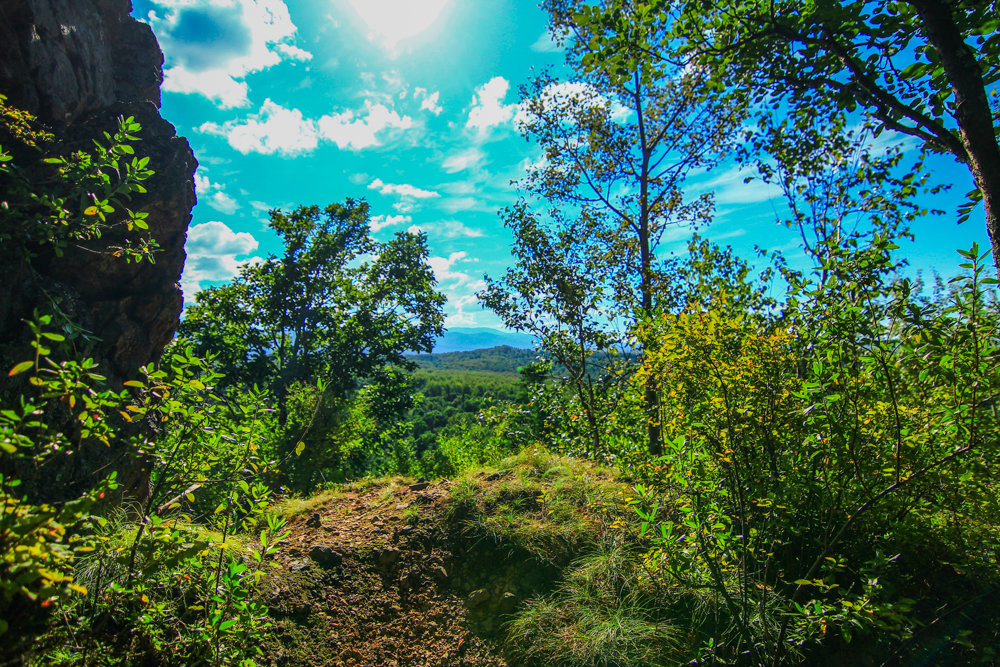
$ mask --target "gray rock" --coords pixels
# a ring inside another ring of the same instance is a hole
[[[321,545],[317,545],[310,548],[309,557],[318,564],[323,567],[335,567],[341,565],[343,561],[343,556],[331,547]]]
[[[484,589],[477,589],[470,593],[466,601],[466,606],[470,609],[474,609],[481,606],[490,600],[490,594]]]
[[[518,601],[517,596],[509,592],[505,592],[500,600],[499,609],[499,614],[508,614],[514,611]]]
[[[0,5],[0,88],[12,106],[32,113],[55,135],[51,153],[65,154],[75,149],[94,150],[93,141],[117,129],[117,117],[134,117],[142,126],[135,157],[147,157],[154,175],[142,184],[148,191],[126,203],[130,209],[148,213],[149,233],[159,246],[155,262],[129,262],[112,251],[124,239],[118,231],[109,231],[100,238],[67,247],[63,258],[46,251],[21,258],[6,258],[0,274],[0,367],[7,368],[7,356],[22,358],[18,343],[26,339],[25,318],[31,318],[33,309],[54,297],[71,320],[91,333],[95,342],[87,351],[112,390],[121,390],[123,381],[138,379],[140,367],[159,358],[178,325],[183,300],[178,281],[185,260],[184,241],[195,199],[193,176],[197,163],[188,144],[159,113],[163,56],[149,25],[131,18],[129,0],[3,0]],[[69,457],[61,470],[49,465],[44,479],[23,478],[23,491],[36,492],[38,501],[75,498],[115,470],[119,481],[118,495],[140,503],[149,497],[151,461],[131,455],[133,444],[113,441],[110,447],[82,443],[78,457]],[[9,382],[3,373],[0,390]],[[143,426],[150,433],[154,425]]]
[[[378,556],[378,563],[379,567],[386,568],[390,567],[398,561],[401,555],[399,550],[391,548],[386,548],[381,550]]]

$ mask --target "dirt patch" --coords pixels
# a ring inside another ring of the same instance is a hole
[[[275,665],[506,665],[495,637],[502,615],[511,613],[527,592],[501,582],[525,570],[511,554],[492,554],[488,545],[467,544],[459,526],[448,522],[451,482],[399,484],[344,494],[289,520],[291,533],[277,555],[278,570],[265,586],[266,600],[277,628],[265,649],[266,660]]]

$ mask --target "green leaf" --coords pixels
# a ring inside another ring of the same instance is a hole
[[[34,366],[34,361],[25,361],[16,365],[9,371],[8,376],[14,376],[24,372],[30,369]]]

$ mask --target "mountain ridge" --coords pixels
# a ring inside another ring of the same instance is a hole
[[[505,346],[523,350],[532,349],[535,345],[535,338],[527,334],[485,327],[451,327],[437,340],[432,350],[434,354],[471,351]]]

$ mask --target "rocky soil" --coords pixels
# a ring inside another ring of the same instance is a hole
[[[268,584],[266,600],[278,629],[264,650],[272,665],[506,665],[498,638],[504,621],[527,597],[551,589],[559,570],[495,542],[466,533],[461,521],[455,521],[450,481],[408,484],[401,478],[384,486],[349,492],[322,501],[290,520],[291,533],[279,551],[277,573]],[[487,486],[499,483],[505,473],[481,474],[476,483]]]

